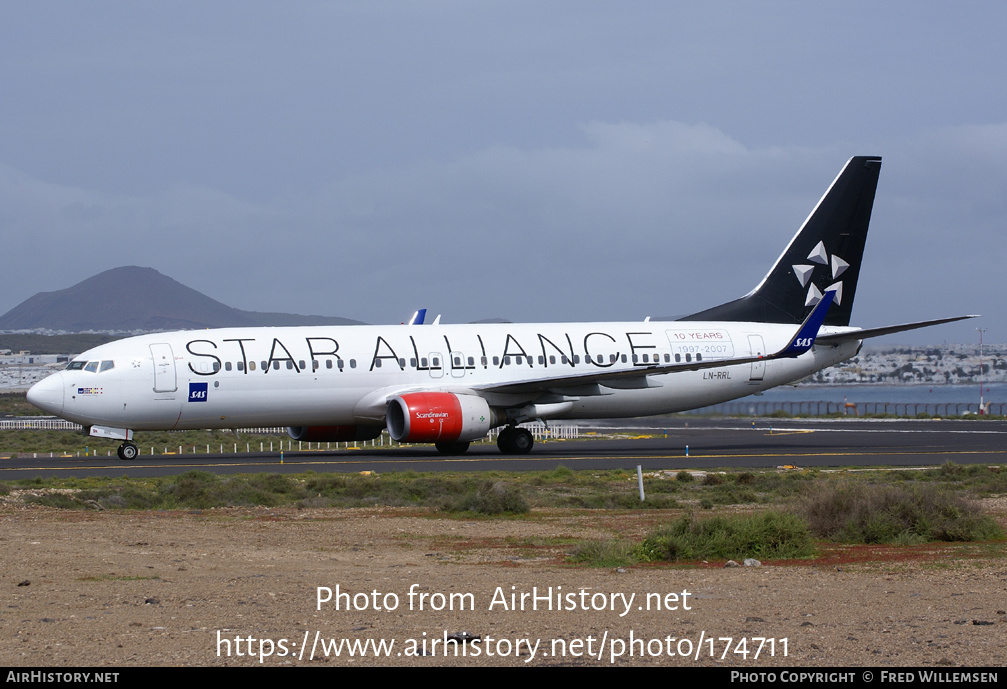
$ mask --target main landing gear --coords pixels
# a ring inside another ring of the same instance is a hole
[[[500,432],[497,443],[501,452],[505,454],[526,454],[530,452],[534,444],[534,439],[532,433],[526,429],[513,426],[509,426]]]
[[[117,450],[117,454],[120,459],[126,461],[130,461],[136,458],[138,454],[138,447],[133,441],[126,441],[121,444]]]

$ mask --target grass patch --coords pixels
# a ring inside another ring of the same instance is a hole
[[[927,484],[915,485],[880,485],[857,482],[818,483],[800,503],[799,510],[816,535],[836,542],[875,544],[885,543],[912,544],[936,541],[981,541],[1003,539],[1004,532],[991,517],[983,514],[977,505],[946,488]]]
[[[445,502],[440,509],[445,512],[468,512],[485,515],[522,514],[529,512],[531,508],[518,486],[501,482],[484,482],[481,486]]]
[[[614,567],[629,566],[638,562],[637,550],[636,545],[631,542],[620,539],[603,539],[583,542],[574,548],[567,559],[572,562],[597,567]]]
[[[636,555],[641,562],[652,562],[715,559],[790,559],[810,557],[816,553],[806,522],[790,512],[767,511],[758,514],[730,515],[697,519],[692,515],[685,515],[672,523],[651,532],[636,549]]]

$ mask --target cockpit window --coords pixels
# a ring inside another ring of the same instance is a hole
[[[99,372],[103,372],[114,368],[114,361],[110,360],[106,360],[101,362]]]
[[[83,369],[86,363],[85,361],[72,361],[67,365],[66,370],[71,371],[75,371]]]
[[[98,371],[99,361],[93,361],[88,363],[84,366],[84,370],[93,373]]]

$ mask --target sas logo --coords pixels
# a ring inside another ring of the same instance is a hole
[[[207,401],[208,387],[208,383],[189,383],[189,391],[188,402],[203,402]]]

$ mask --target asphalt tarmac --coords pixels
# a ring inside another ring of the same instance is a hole
[[[269,472],[454,471],[506,471],[551,470],[560,465],[573,469],[635,468],[638,464],[645,470],[798,467],[931,467],[946,463],[999,465],[1007,460],[1007,422],[975,420],[742,419],[715,419],[676,417],[668,419],[647,419],[581,424],[582,432],[610,436],[604,439],[585,436],[578,440],[549,440],[537,443],[529,455],[503,456],[494,445],[476,445],[460,457],[443,457],[431,446],[348,449],[333,451],[159,455],[142,454],[130,463],[117,460],[111,441],[112,457],[16,458],[0,460],[0,480],[41,477],[128,476],[139,477],[174,475],[195,469],[220,474]]]

